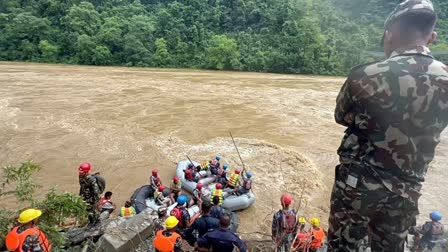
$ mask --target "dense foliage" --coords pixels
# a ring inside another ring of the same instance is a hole
[[[14,196],[17,201],[24,209],[7,210],[2,207],[0,209],[0,249],[3,247],[6,235],[15,224],[16,226],[16,220],[21,210],[31,207],[37,208],[42,211],[41,222],[39,225],[40,229],[44,231],[53,246],[53,251],[59,251],[65,245],[65,239],[60,232],[60,227],[68,218],[77,222],[85,222],[87,214],[86,208],[86,204],[80,196],[66,192],[60,193],[53,189],[49,192],[43,200],[34,200],[33,195],[36,189],[41,187],[34,183],[32,179],[33,174],[40,171],[41,167],[31,162],[27,162],[18,167],[10,166],[3,167],[2,174],[0,178],[0,201],[9,196]]]
[[[26,0],[1,0],[0,5],[0,60],[11,60],[84,64],[165,67],[188,67],[214,69],[293,73],[328,74],[343,74],[353,65],[373,59],[371,51],[378,51],[383,21],[398,1],[382,0],[186,0]],[[441,0],[434,0],[442,20],[439,25],[442,37],[439,49],[446,50],[448,3]]]

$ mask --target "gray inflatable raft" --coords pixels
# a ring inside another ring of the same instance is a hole
[[[224,199],[222,207],[227,210],[232,211],[242,210],[247,208],[251,206],[255,202],[256,198],[251,190],[249,193],[238,196],[237,195],[229,194],[226,192],[223,193]],[[190,193],[193,193],[193,191],[196,187],[197,182],[187,181],[185,178],[185,171],[190,163],[190,160],[183,160],[178,163],[176,171],[176,176],[178,176],[182,183],[182,188]],[[201,178],[198,182],[204,185],[202,192],[206,200],[208,200],[212,190],[215,186],[215,176]],[[196,166],[200,164],[194,161],[192,162]],[[206,175],[205,172],[201,172],[201,176]]]

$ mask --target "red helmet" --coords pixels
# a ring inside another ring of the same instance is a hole
[[[289,206],[292,202],[292,196],[288,193],[284,193],[281,197],[281,203],[282,205]]]
[[[223,184],[217,183],[215,186],[216,189],[222,189],[223,186],[221,185]]]
[[[89,162],[85,162],[83,163],[79,166],[78,171],[80,174],[84,174],[89,172],[91,169],[91,164]]]
[[[158,170],[157,169],[153,169],[152,172],[152,173],[153,176],[157,176],[158,174]]]
[[[199,191],[200,190],[204,187],[203,186],[201,183],[197,183],[196,187]]]
[[[179,179],[176,175],[174,178],[173,176],[173,181],[174,183],[178,183],[179,181]]]
[[[164,191],[166,187],[162,185],[161,184],[158,188],[159,193],[160,192],[163,192]]]
[[[241,172],[241,170],[237,169],[235,170],[235,174],[240,174]]]

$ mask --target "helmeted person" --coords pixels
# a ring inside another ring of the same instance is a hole
[[[273,217],[272,226],[272,238],[278,251],[289,251],[294,238],[298,230],[297,211],[289,208],[293,200],[291,194],[285,193],[281,196],[280,200],[282,207],[282,209],[276,212]]]
[[[210,211],[210,215],[215,218],[219,220],[224,213],[224,209],[221,207],[220,203],[221,201],[219,196],[214,196],[212,199],[213,206],[212,207]]]
[[[298,221],[299,225],[299,226],[294,243],[293,251],[308,251],[311,243],[311,234],[305,230],[306,226],[306,219],[303,217],[299,217]]]
[[[219,205],[222,205],[223,201],[223,192],[222,188],[223,188],[221,184],[220,183],[216,183],[215,186],[216,187],[212,189],[210,196],[210,201],[213,201],[213,199],[215,196],[219,197]]]
[[[201,217],[194,220],[190,227],[186,229],[182,236],[193,247],[197,239],[196,238],[193,234],[195,230],[199,233],[197,238],[201,238],[204,234],[208,232],[219,228],[219,219],[214,218],[210,215],[210,211],[212,206],[210,203],[206,202],[202,202],[201,205],[201,213],[202,213]]]
[[[239,179],[241,171],[242,170],[236,169],[231,175],[228,181],[227,185],[228,187],[233,189],[237,188],[237,187],[240,183]]]
[[[202,194],[203,185],[201,183],[197,183],[195,188],[192,193],[193,195],[193,197],[192,197],[189,205],[191,206],[196,204],[200,206],[202,205],[202,198],[203,192]]]
[[[80,190],[79,194],[82,198],[88,205],[87,210],[89,212],[89,216],[88,216],[90,224],[96,224],[99,220],[99,214],[98,207],[100,203],[100,197],[101,191],[98,185],[96,177],[90,174],[91,168],[91,163],[85,162],[78,167],[79,177]]]
[[[160,176],[159,178],[159,173],[157,169],[153,169],[151,175],[150,180],[150,184],[152,188],[156,191],[158,188],[158,187],[162,185],[162,182]]]
[[[5,244],[9,252],[10,251],[21,252],[32,251],[36,251],[47,252],[51,250],[51,245],[43,232],[39,229],[37,225],[40,217],[42,213],[39,209],[27,209],[21,212],[17,221],[21,224],[13,228],[7,235]]]
[[[179,252],[183,251],[182,248],[182,237],[176,232],[177,226],[179,222],[174,216],[169,216],[165,222],[166,230],[159,230],[156,234],[153,243],[155,251],[160,252]]]
[[[239,238],[236,234],[229,230],[229,227],[231,223],[231,219],[229,214],[224,214],[220,219],[219,223],[220,225],[219,229],[208,232],[199,239],[198,240],[195,247],[200,251],[204,251],[206,249],[205,251],[224,252],[233,251],[234,247],[237,247],[240,252],[246,252],[247,250],[246,244]]]
[[[182,193],[181,188],[181,182],[179,178],[180,177],[174,176],[176,177],[173,177],[172,183],[170,188],[170,192],[169,196],[172,202],[175,202],[177,199],[181,194]]]
[[[165,222],[168,217],[167,214],[168,209],[169,208],[161,206],[163,207],[159,207],[157,211],[158,217],[154,222],[154,234],[157,234],[158,231],[166,229],[165,228]]]
[[[210,163],[209,167],[210,171],[211,174],[214,175],[218,175],[218,171],[220,167],[220,162],[219,162],[221,158],[221,156],[217,155],[214,160],[211,160]]]
[[[250,192],[252,188],[252,184],[253,182],[252,178],[253,176],[252,172],[247,172],[247,175],[245,179],[244,177],[243,183],[242,185],[238,187],[237,191],[239,195],[246,194]]]
[[[430,216],[431,221],[426,222],[422,227],[418,228],[417,233],[418,231],[418,238],[415,247],[417,247],[417,251],[420,252],[426,249],[431,250],[436,246],[436,242],[443,239],[444,231],[444,225],[440,222],[442,219],[442,215],[438,212],[431,212],[429,218]]]
[[[224,164],[223,166],[218,169],[217,182],[218,183],[225,185],[228,183],[227,174],[228,164]]]
[[[170,198],[163,195],[163,193],[166,188],[166,187],[162,185],[158,187],[157,191],[154,192],[154,196],[155,202],[157,205],[163,205],[168,207],[172,202]]]
[[[196,182],[198,181],[200,177],[197,173],[195,168],[193,164],[188,164],[188,166],[184,173],[185,179],[188,181]]]
[[[311,238],[310,236],[310,241],[309,250],[307,251],[314,252],[315,252],[319,250],[325,238],[325,234],[324,230],[320,227],[320,220],[315,217],[310,219],[310,223],[312,226],[312,228],[310,232]]]
[[[120,212],[120,216],[123,217],[131,217],[135,215],[136,213],[135,209],[130,201],[126,201],[125,204],[125,206],[121,207]]]
[[[170,213],[171,216],[175,216],[179,221],[178,228],[179,230],[183,230],[190,226],[191,224],[191,217],[186,207],[187,201],[187,197],[184,195],[180,195],[177,200],[177,206],[172,209]]]
[[[386,60],[380,62],[359,66],[352,69],[337,98],[335,113],[335,121],[347,128],[338,152],[340,163],[336,168],[336,175],[331,200],[328,237],[329,251],[357,251],[363,244],[363,238],[368,235],[371,241],[371,251],[403,251],[406,236],[418,213],[418,201],[425,175],[434,156],[435,149],[440,140],[440,135],[448,122],[448,106],[445,106],[448,96],[446,89],[448,78],[448,68],[432,56],[428,46],[437,36],[434,29],[437,18],[431,0],[407,0],[398,5],[385,22],[384,45]]]

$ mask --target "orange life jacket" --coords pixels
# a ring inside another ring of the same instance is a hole
[[[37,236],[39,244],[43,252],[49,252],[51,249],[51,245],[43,232],[40,231],[37,227],[29,228],[25,230],[20,233],[18,233],[19,226],[17,226],[11,231],[10,231],[6,237],[6,245],[8,250],[18,252],[26,252],[23,250],[23,246],[29,236]]]
[[[322,228],[318,228],[317,230],[313,228],[312,230],[313,238],[311,242],[310,247],[312,249],[316,249],[320,248],[324,239],[325,235],[324,230],[323,232]]]
[[[174,250],[177,239],[181,237],[180,236],[179,234],[175,232],[172,233],[171,236],[166,237],[168,236],[163,235],[164,230],[159,230],[161,231],[158,231],[154,240],[153,239],[153,244],[155,249],[160,252],[173,252]]]
[[[234,187],[236,187],[238,184],[239,178],[239,174],[233,173],[232,174],[228,182],[228,185]]]

